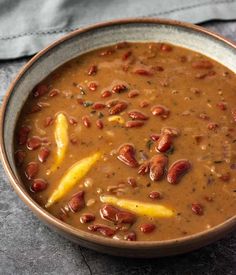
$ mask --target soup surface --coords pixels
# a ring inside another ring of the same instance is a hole
[[[77,228],[113,239],[132,241],[147,241],[173,239],[206,230],[228,219],[236,214],[236,81],[236,75],[220,64],[198,53],[168,44],[152,43],[124,43],[86,53],[60,67],[34,88],[21,113],[16,127],[15,158],[20,176],[32,196],[39,204],[61,220]]]

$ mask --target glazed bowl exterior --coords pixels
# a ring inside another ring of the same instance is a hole
[[[200,233],[178,239],[148,242],[144,241],[130,242],[113,240],[82,231],[64,223],[53,216],[45,210],[33,200],[27,192],[21,180],[18,175],[14,160],[14,131],[19,114],[33,87],[59,66],[73,58],[86,52],[102,47],[124,41],[137,42],[165,42],[190,49],[203,54],[221,63],[236,73],[236,45],[224,38],[203,28],[186,23],[168,20],[150,19],[137,19],[127,19],[98,24],[84,29],[80,29],[68,34],[40,52],[29,61],[22,69],[16,78],[12,83],[5,97],[1,111],[0,125],[1,129],[0,140],[0,145],[2,161],[5,170],[13,187],[19,196],[42,221],[62,235],[75,242],[81,245],[104,253],[122,256],[147,258],[164,256],[178,254],[193,250],[208,244],[224,236],[229,232],[236,228],[236,215],[223,223],[215,227]]]

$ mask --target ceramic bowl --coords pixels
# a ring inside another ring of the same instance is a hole
[[[200,233],[182,238],[170,240],[146,242],[142,241],[133,242],[119,241],[98,236],[82,231],[64,223],[50,214],[42,208],[30,197],[18,175],[14,161],[14,150],[13,146],[14,130],[21,109],[33,87],[60,65],[73,58],[88,51],[101,47],[123,41],[141,42],[167,42],[199,52],[221,63],[236,73],[236,45],[219,35],[197,26],[185,23],[168,20],[150,19],[128,19],[126,20],[114,21],[95,25],[84,29],[80,29],[70,33],[41,51],[28,62],[22,69],[11,85],[7,93],[2,106],[0,126],[1,128],[0,137],[1,153],[3,165],[12,185],[19,196],[42,221],[62,235],[83,246],[105,253],[116,255],[131,257],[155,257],[178,254],[190,251],[206,245],[224,236],[229,232],[236,228],[236,216],[215,227]]]

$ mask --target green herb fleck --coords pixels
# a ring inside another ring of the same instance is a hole
[[[85,101],[83,104],[84,107],[88,107],[93,105],[93,102],[89,101]]]
[[[150,150],[153,143],[153,141],[152,140],[148,140],[146,143],[146,147]]]

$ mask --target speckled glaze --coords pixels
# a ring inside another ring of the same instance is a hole
[[[149,19],[127,19],[94,25],[88,28],[75,31],[67,35],[40,52],[25,65],[11,85],[2,105],[0,126],[1,130],[0,141],[2,162],[11,182],[13,187],[20,197],[32,210],[41,220],[59,233],[71,240],[78,243],[83,246],[108,254],[131,257],[138,257],[147,258],[164,256],[178,254],[193,250],[210,243],[222,237],[229,232],[236,228],[236,216],[213,228],[197,234],[182,238],[167,241],[141,242],[134,242],[118,241],[90,234],[74,228],[60,221],[47,212],[34,202],[26,191],[23,184],[17,174],[13,156],[13,145],[14,129],[20,111],[29,94],[34,86],[60,65],[73,58],[88,51],[104,46],[123,41],[142,42],[167,42],[199,52],[208,56],[223,64],[236,73],[236,65],[235,61],[236,53],[236,45],[224,38],[205,29],[190,24],[167,20]]]

